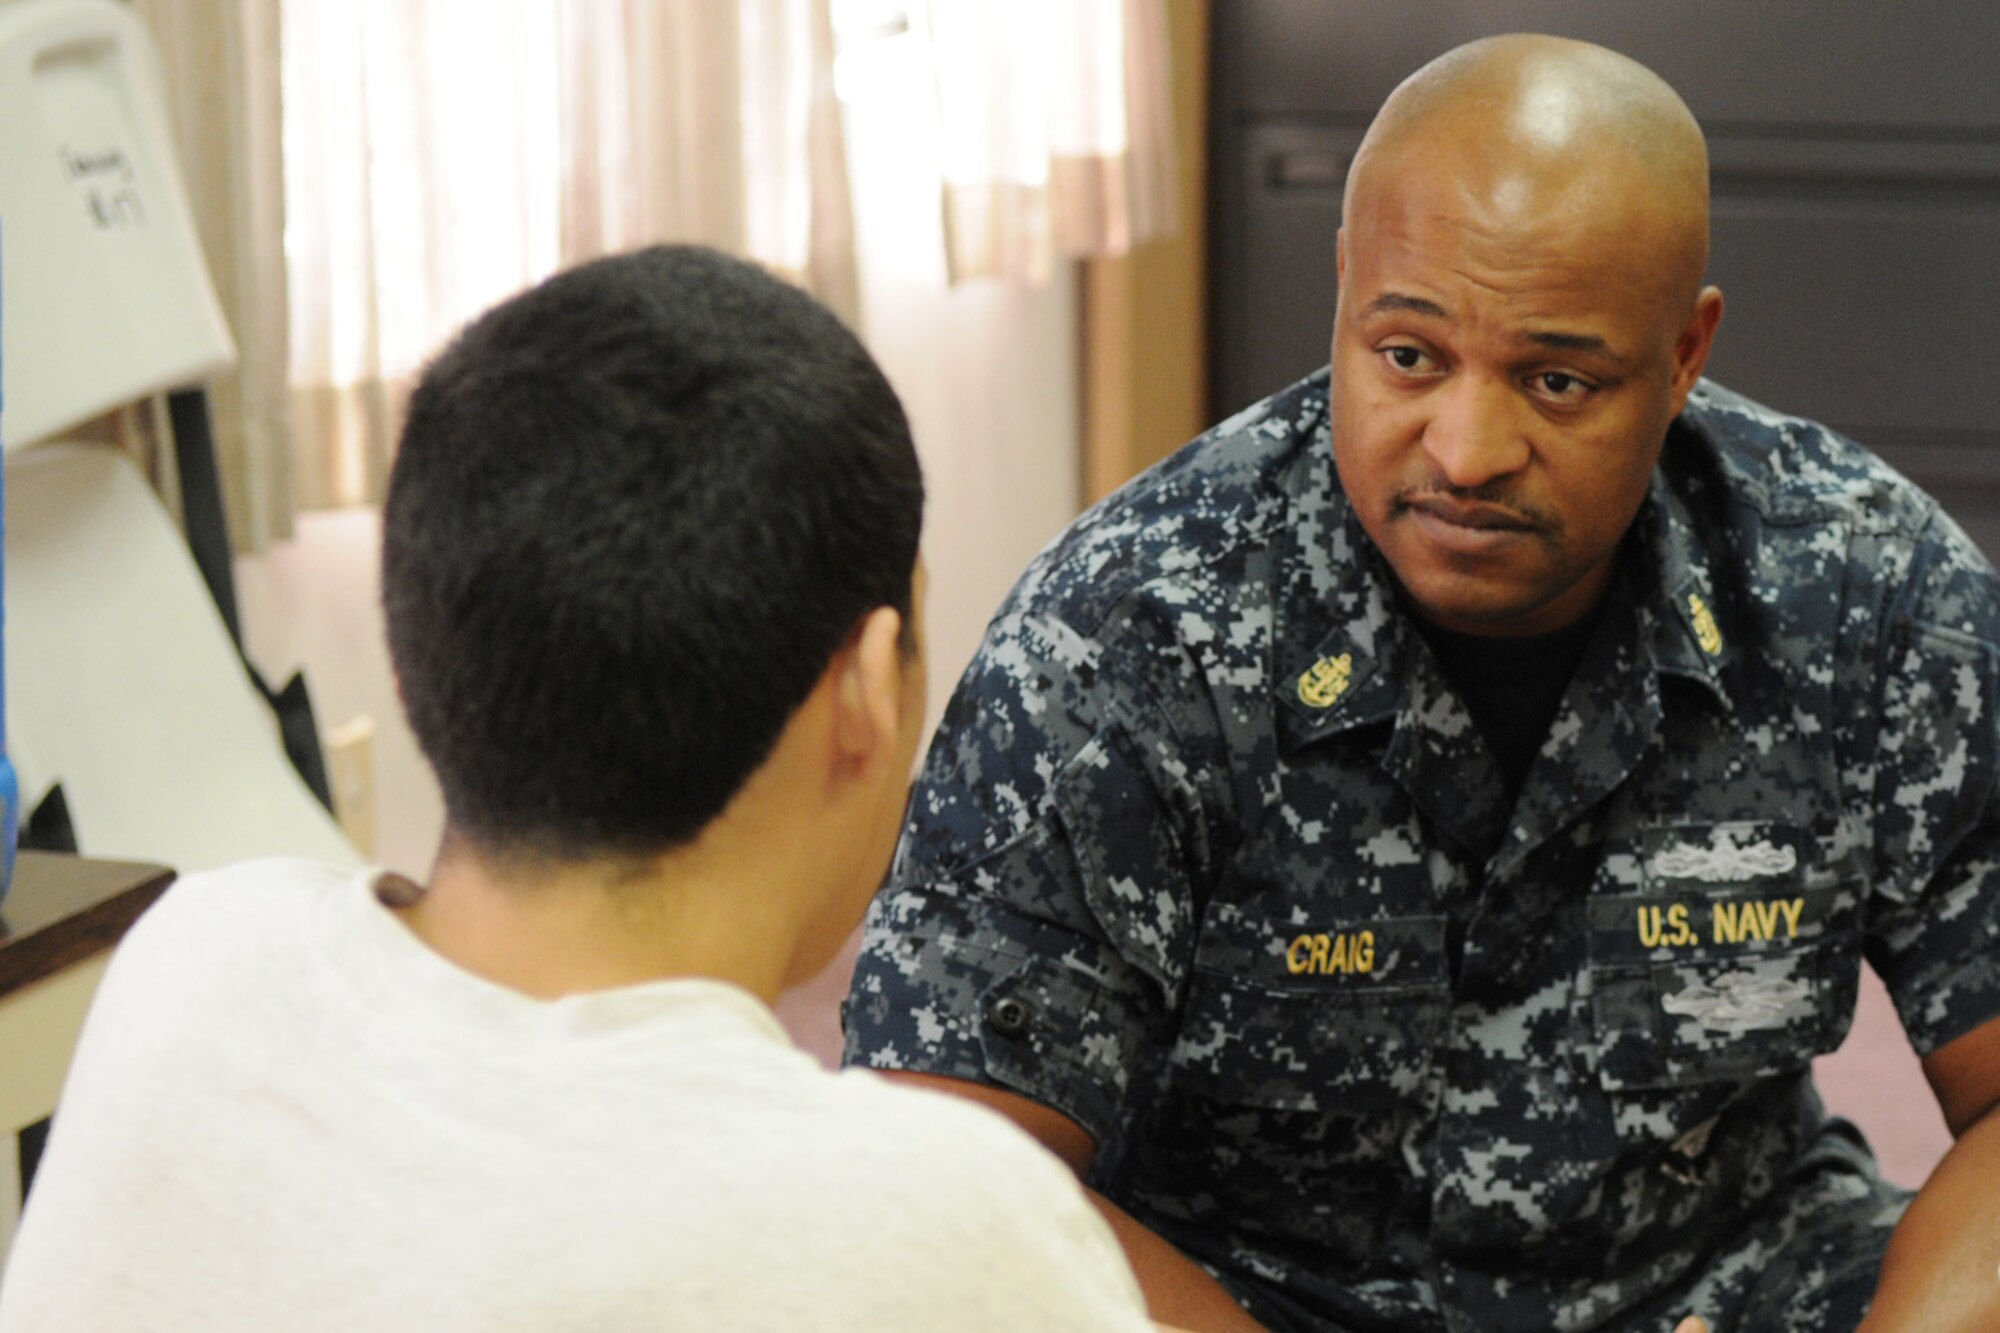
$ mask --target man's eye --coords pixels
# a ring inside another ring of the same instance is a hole
[[[1397,345],[1383,349],[1381,354],[1394,369],[1406,373],[1418,371],[1423,368],[1428,358],[1419,348],[1406,345]]]
[[[1546,397],[1566,402],[1579,401],[1590,393],[1594,386],[1571,373],[1559,371],[1538,372],[1530,378],[1532,385]]]

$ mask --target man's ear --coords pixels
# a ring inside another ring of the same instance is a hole
[[[1672,387],[1673,408],[1676,416],[1684,407],[1687,396],[1705,368],[1723,312],[1723,298],[1719,288],[1707,286],[1700,291],[1692,316],[1675,342]]]
[[[865,616],[832,665],[836,673],[834,739],[842,772],[867,773],[873,766],[894,763],[897,756],[903,692],[908,686],[901,643],[903,617],[893,607],[882,606]]]

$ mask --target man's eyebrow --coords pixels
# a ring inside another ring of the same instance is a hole
[[[1522,341],[1553,350],[1596,353],[1625,364],[1627,359],[1615,353],[1604,338],[1595,334],[1545,330],[1522,334]],[[1385,292],[1368,303],[1361,312],[1364,317],[1395,311],[1412,313],[1434,318],[1449,319],[1451,315],[1444,307],[1430,299],[1398,292]]]
[[[1533,346],[1552,350],[1590,354],[1623,373],[1631,373],[1637,365],[1630,355],[1614,349],[1606,339],[1595,334],[1546,330],[1526,333],[1522,340]]]
[[[1448,318],[1448,312],[1437,303],[1424,298],[1388,291],[1377,297],[1364,308],[1363,315],[1367,316],[1390,311],[1404,311],[1439,318]]]
[[[1525,334],[1525,340],[1537,345],[1559,350],[1609,352],[1609,346],[1602,337],[1591,334],[1582,334],[1553,331],[1544,331]]]

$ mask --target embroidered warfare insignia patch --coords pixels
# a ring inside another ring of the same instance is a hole
[[[1762,975],[1749,971],[1737,971],[1695,982],[1679,993],[1662,997],[1662,1006],[1668,1013],[1691,1019],[1711,1030],[1738,1034],[1767,1029],[1783,1029],[1813,1014],[1813,997],[1810,985],[1799,978]]]
[[[1711,830],[1703,843],[1683,838],[1653,850],[1648,867],[1653,875],[1665,879],[1689,879],[1708,882],[1736,881],[1789,874],[1798,864],[1796,849],[1776,843],[1766,831],[1720,827]]]

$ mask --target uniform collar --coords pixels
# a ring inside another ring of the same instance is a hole
[[[1594,684],[1562,705],[1559,743],[1540,760],[1510,813],[1496,767],[1399,606],[1392,577],[1339,487],[1324,422],[1289,478],[1290,520],[1282,534],[1273,684],[1281,752],[1290,753],[1330,736],[1375,723],[1397,723],[1383,761],[1412,798],[1468,848],[1496,851],[1493,869],[1502,873],[1564,827],[1578,810],[1615,789],[1646,753],[1665,705],[1659,681],[1669,676],[1692,681],[1728,711],[1735,646],[1733,600],[1716,582],[1687,501],[1659,468],[1626,545],[1603,619],[1577,671]]]
[[[1728,592],[1714,576],[1708,554],[1693,521],[1688,499],[1668,481],[1668,467],[1656,468],[1647,500],[1635,522],[1624,585],[1634,596],[1654,666],[1659,675],[1680,677],[1705,687],[1722,708],[1733,711],[1732,686],[1741,618]],[[1666,447],[1673,451],[1685,426],[1677,420]]]
[[[1287,754],[1329,736],[1374,724],[1395,724],[1382,756],[1383,768],[1438,827],[1481,858],[1495,846],[1506,826],[1508,811],[1504,781],[1462,701],[1452,692],[1420,635],[1408,624],[1386,565],[1336,485],[1329,446],[1322,446],[1296,479],[1302,487],[1321,479],[1324,513],[1306,496],[1297,497],[1313,520],[1292,525],[1294,546],[1284,567],[1287,587],[1280,601],[1278,703],[1279,746]]]
[[[1323,422],[1288,481],[1290,519],[1282,533],[1273,681],[1279,710],[1282,742],[1287,750],[1351,728],[1394,718],[1402,705],[1404,694],[1405,627],[1387,568],[1337,483],[1328,429]]]
[[[1333,464],[1329,429],[1324,419],[1288,480],[1290,520],[1284,533],[1273,684],[1287,749],[1349,729],[1393,718],[1403,707],[1413,635],[1403,621],[1389,571],[1340,488]],[[1655,672],[1685,679],[1704,687],[1724,709],[1732,709],[1730,668],[1737,655],[1733,609],[1719,588],[1685,498],[1668,482],[1665,469],[1656,469],[1610,596],[1631,598]]]

